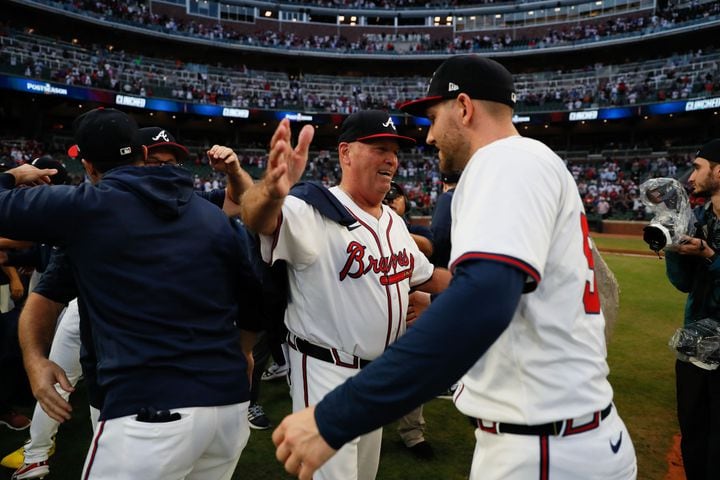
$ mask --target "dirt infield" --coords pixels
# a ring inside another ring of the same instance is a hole
[[[602,248],[598,248],[599,251],[603,253],[619,254],[628,255],[646,256],[658,258],[657,254],[651,251],[643,251],[631,249]]]
[[[663,480],[686,480],[680,450],[680,435],[678,434],[673,437],[673,444],[667,454],[668,468],[668,472]]]

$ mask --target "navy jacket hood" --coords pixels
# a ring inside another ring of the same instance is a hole
[[[193,185],[190,172],[180,167],[168,165],[144,167],[125,166],[110,170],[103,177],[102,182],[114,182],[118,188],[123,188],[134,193],[147,204],[158,217],[168,219],[179,217],[186,208],[193,193]]]

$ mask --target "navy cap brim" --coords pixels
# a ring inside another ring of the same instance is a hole
[[[445,97],[437,95],[439,96],[430,96],[406,102],[399,106],[400,110],[414,116],[422,117],[426,117],[426,110],[436,103],[447,99]]]
[[[358,138],[355,141],[365,142],[375,140],[390,139],[398,141],[401,147],[405,147],[409,148],[415,146],[417,142],[413,138],[404,136],[391,134],[381,133]]]
[[[171,142],[162,142],[154,144],[148,146],[147,144],[148,152],[152,152],[153,150],[165,148],[176,152],[177,162],[183,162],[188,158],[190,154],[188,149],[184,146],[177,143]]]

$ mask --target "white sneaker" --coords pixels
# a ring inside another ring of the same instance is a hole
[[[456,391],[458,387],[458,383],[455,383],[448,389],[444,392],[437,396],[437,398],[445,399],[449,399],[452,400]]]
[[[288,364],[280,366],[273,362],[263,373],[260,380],[266,381],[275,379],[283,377],[287,375],[289,368]]]
[[[11,480],[22,480],[39,479],[43,478],[49,474],[49,469],[47,460],[29,464],[24,464],[13,473]]]

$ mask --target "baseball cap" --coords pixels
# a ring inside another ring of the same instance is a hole
[[[341,131],[338,142],[353,142],[357,141],[364,142],[383,139],[393,139],[398,141],[401,147],[411,147],[415,145],[416,141],[410,137],[398,135],[397,130],[391,116],[386,112],[378,110],[366,110],[353,113],[346,118],[342,124]]]
[[[390,190],[387,193],[384,198],[384,201],[389,202],[401,196],[405,196],[404,190],[402,188],[399,184],[393,181],[391,184]]]
[[[67,170],[64,164],[60,161],[55,159],[49,155],[44,155],[44,156],[34,159],[31,164],[37,168],[42,169],[57,169],[57,174],[50,176],[50,180],[53,185],[62,185],[67,184],[69,179]]]
[[[97,164],[112,165],[122,165],[130,163],[135,159],[137,153],[142,150],[142,145],[138,139],[138,127],[134,119],[125,113],[115,109],[101,107],[89,111],[77,117],[73,123],[75,144],[68,151],[68,155],[74,158],[82,158]]]
[[[159,127],[147,127],[139,129],[138,134],[139,143],[146,146],[149,151],[158,148],[165,148],[172,151],[175,155],[178,162],[183,162],[188,158],[189,152],[186,147],[176,142],[176,141],[172,134],[166,130]]]
[[[425,116],[426,111],[430,106],[443,100],[456,98],[459,94],[464,93],[473,99],[494,101],[515,108],[516,98],[512,74],[503,66],[494,60],[477,55],[476,54],[453,56],[443,62],[435,71],[430,80],[425,97],[404,103],[399,108],[403,111],[415,116]]]
[[[720,139],[715,139],[710,141],[701,147],[697,152],[696,157],[703,158],[711,162],[720,163]]]
[[[15,162],[11,158],[7,156],[4,156],[0,158],[0,172],[4,172],[17,166]]]
[[[454,184],[458,183],[459,180],[462,173],[462,172],[458,171],[455,171],[451,172],[440,172],[441,174],[441,179],[443,183],[450,184]]]

